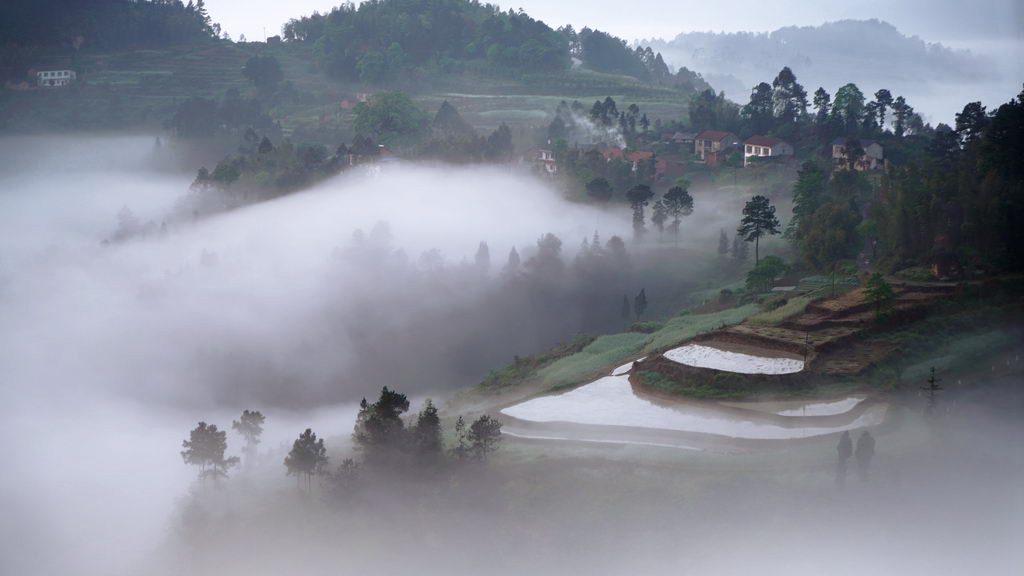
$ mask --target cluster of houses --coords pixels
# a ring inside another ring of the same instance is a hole
[[[795,150],[791,144],[777,137],[762,135],[754,135],[742,141],[737,135],[727,131],[708,130],[698,133],[675,132],[662,135],[661,141],[672,145],[679,149],[693,150],[693,159],[714,168],[738,151],[742,153],[744,168],[755,162],[776,161],[785,162],[794,159]],[[876,170],[882,167],[884,162],[884,148],[877,142],[870,140],[858,140],[861,151],[855,158],[851,158],[848,148],[854,141],[844,138],[839,138],[832,142],[831,156],[835,170],[852,169],[860,171]],[[607,147],[602,150],[602,154],[607,161],[622,160],[632,163],[632,170],[637,171],[640,162],[647,161],[654,157],[654,152],[644,150],[628,151],[615,147]],[[552,151],[548,149],[538,149],[531,152],[529,158],[537,168],[547,175],[555,175],[559,170]],[[655,177],[660,176],[668,170],[671,158],[660,155],[656,158]]]

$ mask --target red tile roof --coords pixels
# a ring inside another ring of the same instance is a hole
[[[626,159],[632,162],[635,162],[649,159],[653,156],[653,152],[649,151],[634,151],[626,154]]]
[[[608,160],[615,159],[619,159],[623,158],[623,151],[619,148],[613,147],[608,149],[603,152],[604,158]]]

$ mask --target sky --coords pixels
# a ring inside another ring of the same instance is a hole
[[[962,0],[865,0],[855,3],[830,1],[810,3],[805,0],[732,0],[727,10],[717,3],[680,2],[676,0],[633,0],[625,10],[620,3],[600,3],[587,0],[518,0],[511,2],[500,0],[496,3],[503,8],[519,8],[555,27],[569,23],[578,29],[585,26],[604,30],[629,40],[658,37],[669,39],[682,32],[701,31],[769,31],[788,25],[810,26],[833,20],[877,18],[888,21],[907,34],[920,36],[923,40],[967,47],[974,43],[1009,39],[1024,40],[1024,3],[1019,0],[973,0],[968,10]],[[262,40],[264,36],[276,34],[287,20],[317,11],[327,12],[341,0],[295,0],[285,3],[269,0],[207,0],[207,7],[213,18],[236,40],[243,33],[248,40]]]

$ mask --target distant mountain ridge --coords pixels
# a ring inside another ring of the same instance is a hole
[[[715,87],[724,90],[729,97],[739,102],[747,101],[750,88],[760,81],[770,80],[783,66],[789,66],[811,90],[820,85],[831,91],[851,80],[872,90],[883,86],[902,91],[911,91],[915,86],[938,83],[991,81],[998,74],[993,61],[966,51],[954,50],[939,43],[929,43],[918,37],[904,35],[894,25],[875,19],[828,22],[819,26],[792,26],[765,33],[742,32],[734,33],[695,32],[678,34],[673,40],[645,40],[637,43],[661,52],[667,63],[700,71]]]

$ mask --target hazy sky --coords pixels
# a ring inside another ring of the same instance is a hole
[[[579,0],[552,2],[548,0],[501,0],[496,3],[503,8],[519,8],[555,27],[568,23],[578,28],[585,26],[606,30],[629,40],[656,37],[670,38],[683,31],[768,31],[789,25],[815,25],[834,20],[879,18],[891,22],[905,33],[920,36],[927,41],[960,45],[999,38],[1024,38],[1024,4],[1018,0],[973,0],[968,10],[962,0],[863,0],[857,3],[837,2],[814,3],[803,0],[733,0],[727,9],[716,3],[680,2],[676,0],[634,0],[627,5]],[[235,38],[244,33],[249,40],[262,40],[265,28],[267,36],[276,34],[288,19],[318,11],[325,12],[342,0],[295,0],[285,3],[269,0],[207,0],[208,11]]]

